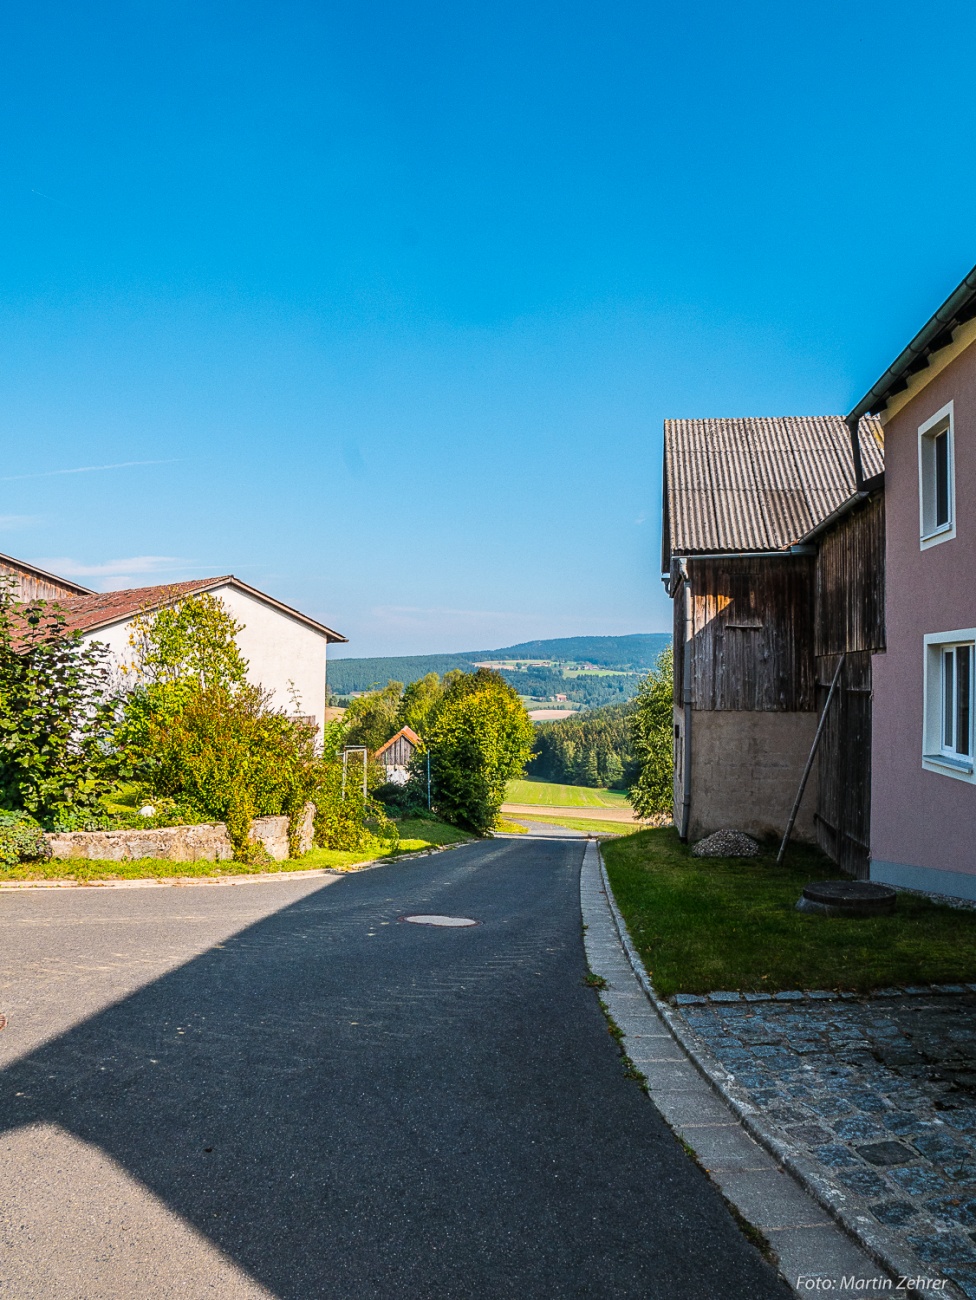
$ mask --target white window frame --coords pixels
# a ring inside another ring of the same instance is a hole
[[[976,741],[976,627],[924,635],[924,692],[922,765],[924,769],[976,784],[976,766],[973,753]],[[946,650],[960,646],[973,647],[970,663],[970,690],[968,756],[964,757],[944,747],[944,694],[943,657]]]
[[[956,536],[955,469],[954,444],[954,403],[950,401],[918,428],[918,473],[920,549],[924,550],[952,539]],[[933,526],[926,500],[933,490],[931,464],[934,436],[944,429],[947,433],[948,469],[948,521],[940,526]]]

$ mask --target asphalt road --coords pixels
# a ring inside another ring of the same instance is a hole
[[[0,1046],[0,1296],[51,1297],[330,1297],[650,1297],[760,1300],[789,1292],[736,1226],[716,1190],[684,1152],[636,1083],[627,1078],[593,990],[586,986],[578,900],[582,842],[510,838],[328,881],[268,882],[230,887],[0,893],[0,1008],[9,1018]],[[448,930],[402,922],[402,915],[427,912],[471,917],[479,925]]]

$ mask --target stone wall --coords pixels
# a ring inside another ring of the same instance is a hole
[[[233,858],[233,849],[224,823],[217,823],[153,829],[52,833],[45,835],[55,859],[84,858],[98,860],[121,861],[150,857],[176,861],[227,861]],[[262,844],[275,861],[288,859],[288,818],[284,816],[254,818],[250,837],[253,842]],[[305,805],[300,833],[300,854],[312,848],[314,804]]]

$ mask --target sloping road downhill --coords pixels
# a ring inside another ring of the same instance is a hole
[[[783,1297],[789,1291],[739,1231],[713,1186],[687,1156],[623,1066],[585,972],[578,902],[582,841],[496,840],[339,879],[204,889],[31,891],[0,895],[0,1008],[9,1014],[0,1097],[1,1293],[19,1297],[267,1296],[290,1298],[457,1297]],[[477,926],[447,930],[401,922],[402,915],[431,912],[475,918]]]

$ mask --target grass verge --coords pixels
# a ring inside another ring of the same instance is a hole
[[[496,818],[494,829],[496,832],[508,834],[528,834],[527,830],[525,826],[506,817],[500,815]]]
[[[359,864],[390,856],[381,844],[373,850],[346,851],[314,849],[301,858],[257,866],[228,861],[218,862],[207,860],[183,862],[149,858],[118,862],[102,860],[76,859],[53,860],[41,863],[26,863],[0,871],[0,882],[15,881],[63,880],[83,882],[163,878],[194,878],[254,875],[317,869],[344,871]],[[396,856],[451,844],[467,842],[472,836],[445,823],[418,819],[406,819],[400,823],[401,841]]]
[[[787,989],[820,988],[859,991],[908,984],[976,981],[976,911],[956,909],[907,894],[900,895],[895,915],[862,920],[826,917],[794,910],[805,882],[842,876],[816,849],[792,845],[785,865],[776,868],[774,847],[751,859],[695,859],[671,828],[647,830],[611,841],[604,847],[604,858],[615,897],[651,979],[660,995],[728,990],[773,992]]]

